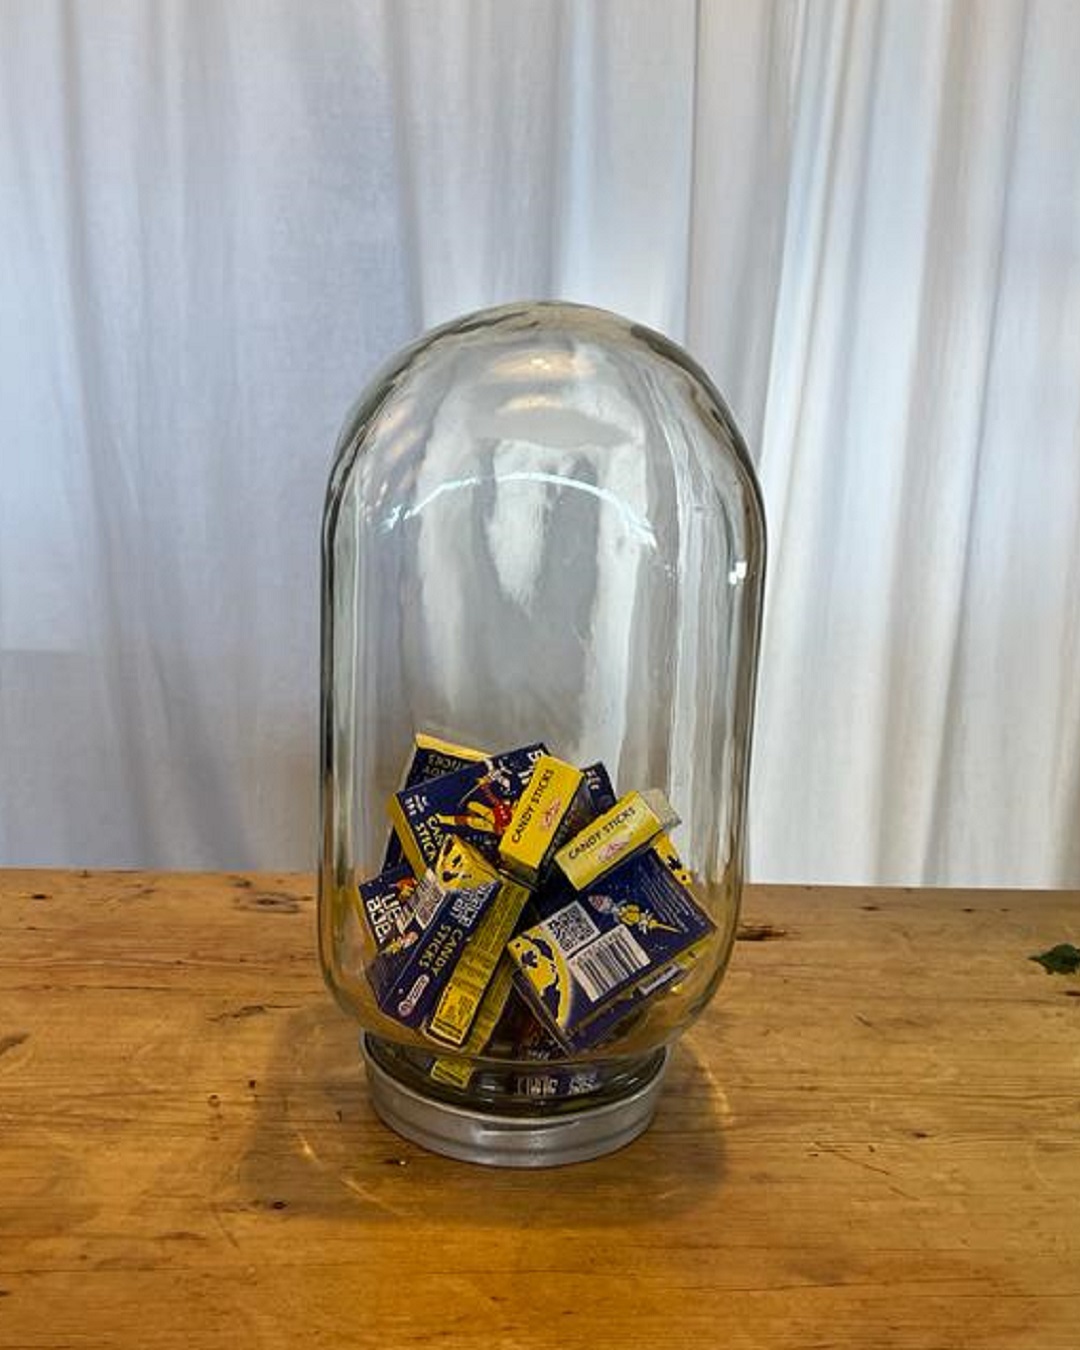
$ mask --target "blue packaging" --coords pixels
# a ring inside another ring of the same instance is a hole
[[[677,876],[680,867],[668,840],[662,839],[660,848],[651,848],[616,867],[590,888],[567,900],[565,890],[546,900],[541,921],[512,938],[507,949],[518,966],[517,983],[545,1025],[563,1046],[575,1050],[592,1041],[590,1022],[637,986],[651,996],[676,978],[677,969],[664,979],[666,968],[715,931],[712,922]]]
[[[358,884],[359,907],[369,935],[377,951],[383,951],[391,940],[405,931],[412,912],[412,897],[417,884],[415,876],[406,863],[384,870],[377,876]]]
[[[407,1026],[419,1027],[425,1022],[452,978],[468,942],[504,889],[504,882],[480,856],[461,840],[448,836],[435,861],[416,888],[413,913],[406,934],[419,930],[404,952],[388,958],[381,952],[368,967],[368,977],[382,1011]]]
[[[597,762],[582,769],[586,788],[589,794],[592,810],[597,816],[611,809],[617,798],[608,773],[602,762]]]
[[[423,733],[418,733],[415,738],[415,748],[402,787],[410,788],[435,778],[467,768],[470,764],[482,761],[485,757],[483,752]],[[407,860],[396,832],[392,830],[388,841],[382,869],[384,873],[403,864]]]
[[[513,813],[513,808],[529,780],[536,760],[547,751],[540,742],[486,760],[400,791],[390,800],[389,813],[407,861],[419,876],[435,860],[444,839],[450,834],[465,841],[492,864],[497,864],[499,841]]]

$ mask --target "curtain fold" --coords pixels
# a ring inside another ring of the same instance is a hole
[[[770,525],[770,566],[751,811],[750,871],[758,880],[1080,885],[1080,85],[1080,11],[1067,0],[948,2],[665,0],[364,0],[74,3],[12,0],[0,15],[0,864],[306,868],[314,859],[318,524],[332,444],[345,410],[385,356],[435,322],[504,299],[558,296],[619,310],[686,342],[728,399],[759,467]]]

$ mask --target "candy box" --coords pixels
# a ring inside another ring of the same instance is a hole
[[[359,908],[375,950],[373,955],[366,963],[366,974],[377,1000],[382,1001],[411,951],[421,939],[434,912],[442,897],[436,888],[419,883],[408,864],[402,864],[358,885]]]
[[[616,796],[606,768],[601,761],[587,766],[582,770],[593,814],[598,815],[610,809],[615,804]]]
[[[382,952],[391,940],[405,931],[413,910],[412,899],[417,883],[415,875],[407,865],[399,865],[382,871],[378,876],[359,883],[358,890],[359,907],[367,931],[377,951]]]
[[[383,940],[377,945],[375,953],[366,965],[367,977],[380,1005],[389,994],[410,954],[423,937],[431,920],[444,898],[444,891],[431,884],[424,884],[428,877],[418,883],[410,868],[406,865],[374,879],[377,883],[386,875],[393,877],[404,874],[412,882],[412,892],[401,911],[397,931],[384,930]]]
[[[538,743],[502,754],[397,792],[390,800],[389,813],[406,858],[418,876],[434,861],[447,834],[462,839],[492,863],[497,862],[499,841],[511,818],[516,803],[530,779],[535,762],[546,753],[545,745]]]
[[[474,1070],[466,1057],[478,1056],[488,1045],[507,1008],[508,1001],[519,997],[514,990],[514,963],[504,951],[489,982],[465,1039],[459,1047],[457,1054],[437,1057],[430,1068],[430,1075],[434,1080],[462,1088],[466,1087],[472,1078]]]
[[[482,761],[485,757],[483,752],[419,732],[415,737],[415,749],[404,779],[403,787],[410,788],[434,778],[466,768],[472,763]],[[401,865],[406,860],[397,832],[392,831],[388,842],[382,872]]]
[[[655,789],[642,792],[631,792],[618,799],[612,807],[590,822],[555,853],[555,863],[576,890],[582,890],[634,854],[645,848],[663,831],[677,823],[678,818],[661,792]]]
[[[667,858],[653,846],[610,871],[599,882],[545,913],[541,921],[512,938],[507,948],[518,967],[517,983],[548,1028],[566,1048],[580,1048],[592,1020],[635,985],[647,988],[672,962],[707,937],[715,927],[677,875],[678,859],[669,845]]]
[[[414,908],[404,937],[414,935],[402,955],[387,959],[385,952],[378,955],[368,968],[368,975],[380,1007],[386,1013],[409,1027],[419,1027],[426,1019],[450,981],[470,939],[500,895],[505,883],[484,859],[462,841],[449,836],[415,891]]]
[[[524,1097],[548,1099],[580,1096],[597,1091],[601,1084],[601,1075],[597,1068],[588,1065],[569,1069],[558,1067],[536,1070],[515,1076],[515,1090]]]
[[[600,1047],[613,1036],[626,1030],[629,1025],[659,994],[675,985],[690,969],[705,949],[707,939],[703,938],[683,951],[677,958],[658,969],[639,983],[631,986],[595,1014],[562,1038],[565,1048],[575,1053]]]
[[[468,1036],[511,936],[529,898],[529,891],[522,885],[502,878],[500,888],[476,929],[468,939],[441,993],[425,1028],[430,1037],[452,1046],[461,1046]]]
[[[530,779],[518,800],[499,844],[499,866],[525,884],[533,887],[539,883],[555,850],[596,815],[583,771],[550,755],[542,755],[536,760]]]
[[[568,1052],[576,1054],[600,1048],[618,1032],[622,1032],[658,994],[676,984],[689,971],[704,949],[706,940],[702,939],[638,984],[632,985],[571,1031],[556,1035],[546,1018],[534,1011],[534,1006],[527,996],[515,991],[518,1002],[512,1009],[518,1019],[498,1029],[503,1042],[509,1035],[510,1043],[504,1044],[503,1052],[508,1057],[543,1060],[559,1058]]]
[[[487,757],[486,752],[424,733],[417,733],[414,739],[415,750],[407,772],[403,786],[410,787],[443,775],[459,771],[470,764],[484,761]]]
[[[499,846],[499,864],[529,887],[545,886],[551,878],[550,863],[557,849],[615,804],[615,794],[605,766],[598,762],[579,770],[552,756],[544,755],[537,760],[530,781],[518,801]]]

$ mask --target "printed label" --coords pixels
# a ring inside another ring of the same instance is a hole
[[[674,818],[674,814],[660,794],[631,792],[618,800],[612,808],[585,827],[556,853],[554,861],[577,891],[583,890],[625,859],[648,845]]]
[[[539,742],[400,791],[390,800],[390,815],[407,860],[419,876],[435,860],[445,837],[461,838],[489,862],[497,863],[499,843],[511,819],[516,804],[530,779],[535,762],[547,752]]]
[[[597,1022],[611,1004],[637,990],[633,1000],[618,1016],[631,1014],[633,1006],[677,978],[678,969],[671,964],[713,932],[715,927],[680,879],[681,863],[665,836],[660,849],[650,848],[626,861],[584,891],[511,939],[507,949],[518,968],[517,982],[539,1016],[563,1045],[573,1050],[594,1042],[605,1031]]]
[[[613,990],[623,985],[649,966],[649,957],[626,928],[616,928],[600,936],[569,961],[570,974],[580,983],[590,1001],[598,1002]]]

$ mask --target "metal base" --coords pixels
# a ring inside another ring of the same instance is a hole
[[[593,1159],[623,1147],[641,1134],[652,1123],[667,1061],[665,1052],[651,1078],[626,1096],[591,1107],[585,1104],[565,1113],[548,1117],[499,1114],[452,1104],[421,1093],[397,1079],[373,1058],[365,1037],[361,1041],[371,1100],[378,1115],[393,1131],[431,1151],[463,1161],[491,1166],[525,1168],[549,1167]]]

